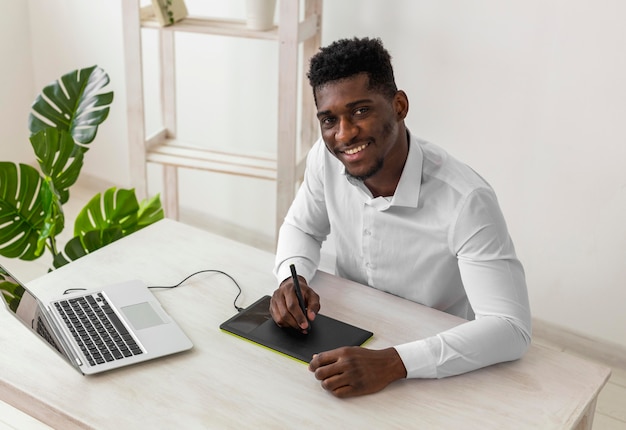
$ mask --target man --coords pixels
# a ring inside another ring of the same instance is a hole
[[[280,285],[273,295],[270,311],[278,326],[295,328],[305,333],[321,307],[319,297],[308,285],[319,264],[321,244],[332,230],[336,244],[336,272],[340,276],[470,320],[466,323],[432,337],[380,350],[351,347],[322,352],[313,357],[309,367],[323,387],[340,398],[373,393],[402,378],[439,378],[462,373],[500,362],[519,359],[529,346],[531,333],[530,312],[523,268],[517,257],[493,190],[480,176],[436,146],[416,138],[407,129],[404,122],[409,106],[407,95],[396,88],[390,56],[379,39],[342,39],[321,50],[311,60],[308,77],[313,90],[322,137],[309,152],[304,181],[280,229],[275,270]],[[297,267],[307,315],[299,307],[289,269],[291,263]]]

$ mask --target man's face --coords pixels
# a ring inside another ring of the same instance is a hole
[[[392,101],[379,93],[368,89],[369,77],[365,74],[359,74],[352,77],[328,83],[316,89],[317,113],[323,139],[328,150],[342,162],[350,175],[364,181],[373,177],[383,170],[387,159],[398,149],[399,125],[407,113],[398,104],[398,95]]]

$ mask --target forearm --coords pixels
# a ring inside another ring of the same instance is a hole
[[[278,283],[291,276],[289,265],[295,264],[299,275],[303,276],[309,283],[318,268],[320,260],[321,239],[317,238],[312,235],[308,234],[286,221],[280,228],[274,271]]]
[[[407,370],[407,378],[441,378],[464,373],[501,362],[516,360],[522,356],[530,345],[530,327],[502,317],[490,316],[468,322],[429,338],[395,346]]]
[[[463,373],[500,362],[515,360],[521,357],[527,349],[531,340],[531,317],[523,269],[517,259],[507,259],[483,262],[459,261],[462,277],[469,300],[477,318],[432,337],[396,347],[406,366],[409,377],[439,378]]]

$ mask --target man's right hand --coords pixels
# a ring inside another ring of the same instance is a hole
[[[298,276],[300,287],[307,312],[305,317],[299,305],[292,278],[285,279],[273,294],[270,305],[270,312],[273,319],[279,327],[290,327],[303,333],[308,333],[309,327],[309,321],[313,321],[320,308],[319,296],[309,287],[304,277]]]

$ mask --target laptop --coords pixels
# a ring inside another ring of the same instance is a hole
[[[84,375],[94,374],[191,349],[193,344],[173,319],[165,312],[152,292],[140,281],[135,280],[108,286],[98,290],[82,291],[42,302],[0,264],[0,295],[10,313],[16,317]]]

